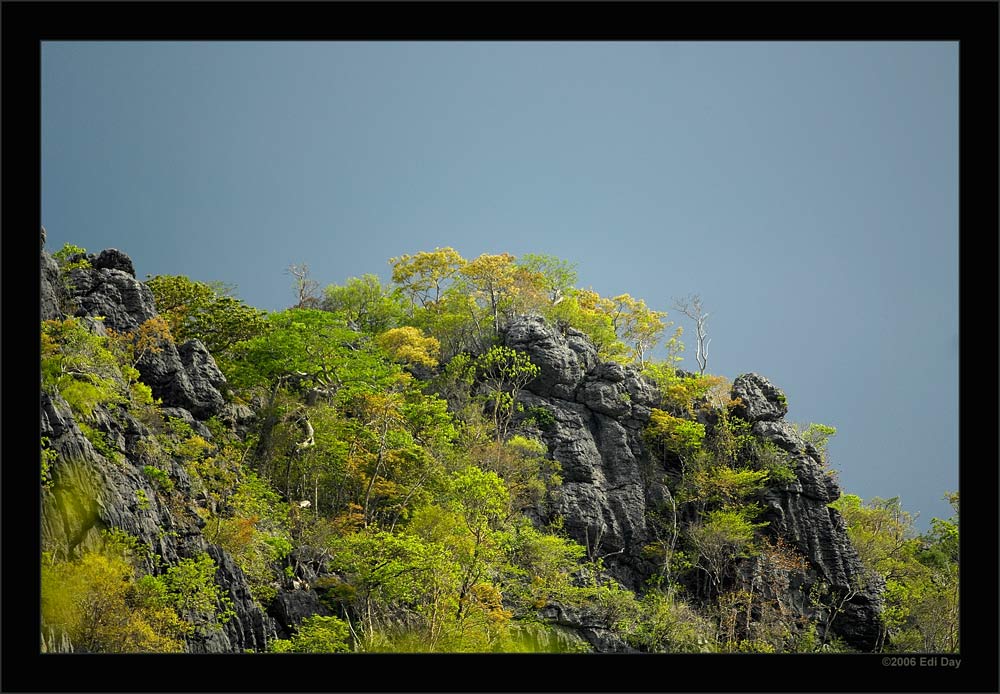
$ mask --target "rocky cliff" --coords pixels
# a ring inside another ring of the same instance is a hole
[[[657,465],[643,446],[642,432],[661,396],[634,368],[601,362],[593,345],[583,334],[571,328],[561,332],[538,317],[526,316],[509,326],[504,343],[528,354],[542,372],[519,397],[526,407],[546,407],[554,414],[555,424],[539,431],[552,456],[562,465],[564,481],[553,507],[572,537],[587,548],[592,557],[603,557],[609,572],[625,586],[640,590],[654,569],[641,551],[650,539],[649,514],[668,495],[657,475],[647,472]],[[859,650],[873,650],[880,634],[880,586],[866,584],[860,561],[837,511],[827,505],[841,495],[838,485],[822,468],[819,453],[783,420],[788,408],[783,394],[765,378],[753,373],[739,376],[732,385],[732,397],[741,403],[733,413],[751,423],[753,433],[790,454],[796,481],[779,487],[767,487],[760,498],[768,525],[763,532],[791,543],[808,561],[808,567],[789,578],[790,590],[777,598],[793,613],[816,618],[816,607],[810,605],[810,590],[821,580],[843,604],[830,622],[831,631]]]
[[[122,408],[102,405],[95,408],[92,426],[109,445],[100,452],[84,434],[63,397],[41,392],[41,436],[57,454],[50,470],[52,482],[43,491],[42,547],[58,558],[72,558],[99,543],[100,531],[117,527],[150,546],[168,566],[206,551],[217,564],[216,582],[227,589],[235,614],[221,629],[188,637],[187,651],[217,653],[262,649],[279,626],[253,602],[244,573],[222,549],[206,541],[201,529],[205,522],[194,512],[195,502],[186,470],[175,462],[167,472],[186,504],[162,504],[150,479],[141,472],[146,461],[142,443],[152,435],[151,427]],[[130,258],[113,248],[87,257],[90,267],[73,269],[65,283],[55,262],[43,249],[41,257],[41,319],[61,319],[73,314],[86,322],[92,331],[102,335],[108,328],[121,332],[131,331],[157,314],[151,291],[136,279]],[[193,340],[180,345],[164,344],[161,351],[144,355],[137,365],[141,378],[163,402],[163,414],[186,420],[207,438],[212,436],[201,422],[212,415],[224,414],[225,404],[220,389],[225,379],[200,341]],[[43,648],[50,651],[77,650],[60,634],[42,633]],[[162,569],[151,564],[145,568],[151,573]]]
[[[505,345],[526,353],[542,371],[518,396],[525,408],[546,408],[553,420],[536,431],[562,469],[563,482],[546,513],[561,517],[569,534],[585,547],[591,559],[601,558],[609,574],[631,590],[642,590],[656,568],[642,551],[651,540],[650,515],[670,493],[656,470],[666,471],[645,447],[642,434],[661,398],[657,388],[633,368],[601,361],[592,342],[574,328],[557,329],[538,316],[521,316],[502,334]],[[189,637],[186,649],[192,652],[239,652],[264,649],[268,641],[311,614],[330,614],[312,591],[298,587],[320,577],[313,568],[281,588],[266,612],[252,599],[247,578],[226,551],[206,540],[187,472],[176,462],[167,472],[184,503],[161,503],[149,478],[144,473],[143,441],[152,435],[150,422],[141,421],[123,408],[98,407],[92,425],[111,446],[99,451],[81,429],[65,399],[42,392],[41,433],[57,456],[51,470],[52,483],[44,489],[43,547],[57,556],[74,557],[97,544],[101,529],[120,528],[152,547],[167,565],[206,551],[217,564],[217,583],[226,588],[236,614],[221,630]],[[790,542],[808,561],[790,578],[788,591],[775,597],[791,612],[815,619],[819,608],[809,599],[812,588],[822,581],[841,599],[840,612],[824,623],[856,650],[873,650],[880,630],[879,586],[864,584],[859,558],[848,540],[842,519],[827,505],[841,494],[838,485],[823,470],[819,454],[783,419],[787,411],[783,394],[765,378],[749,373],[735,380],[731,395],[741,403],[735,413],[752,424],[752,433],[784,450],[792,461],[796,480],[762,491],[764,534]],[[63,273],[50,256],[42,250],[41,319],[80,318],[96,333],[133,331],[157,314],[151,291],[137,279],[129,256],[112,249],[86,256],[89,265]],[[162,402],[163,414],[185,421],[206,439],[212,436],[203,423],[211,417],[247,425],[253,413],[225,402],[225,378],[202,343],[193,340],[143,355],[136,364],[142,380]],[[601,651],[629,650],[601,618],[583,609],[552,604],[539,615]],[[41,635],[46,650],[63,651],[75,648],[57,633]],[[740,570],[754,572],[751,560]]]

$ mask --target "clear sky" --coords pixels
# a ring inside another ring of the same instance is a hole
[[[42,51],[42,217],[52,251],[69,242],[97,251],[114,246],[131,255],[138,275],[173,274],[234,284],[244,301],[270,311],[294,304],[289,264],[306,262],[322,286],[371,271],[389,279],[388,257],[451,245],[468,259],[485,252],[546,253],[576,262],[581,284],[608,296],[626,292],[668,311],[673,298],[699,292],[709,313],[709,371],[729,377],[756,371],[787,391],[790,421],[827,423],[839,429],[829,448],[844,490],[867,498],[899,496],[922,528],[951,512],[941,495],[958,487],[958,44],[954,42],[683,42],[327,43],[45,42]],[[671,313],[688,334],[687,368],[694,368],[693,326]]]

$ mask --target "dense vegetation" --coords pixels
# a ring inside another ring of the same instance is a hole
[[[552,603],[592,612],[633,648],[655,652],[804,652],[846,649],[825,630],[847,597],[815,587],[816,621],[793,619],[778,598],[807,560],[792,547],[761,532],[761,490],[796,479],[787,455],[754,436],[737,414],[724,377],[680,371],[681,332],[665,314],[626,294],[609,298],[579,287],[573,265],[550,256],[483,255],[470,261],[446,248],[391,259],[391,284],[371,274],[320,290],[304,271],[296,273],[296,307],[269,314],[247,306],[224,288],[172,275],[148,279],[160,315],[127,335],[94,328],[93,322],[74,318],[42,323],[42,388],[63,396],[92,445],[112,460],[120,457],[98,424],[109,413],[126,410],[156,433],[143,442],[141,469],[154,484],[161,506],[193,505],[208,541],[225,549],[247,576],[255,600],[265,607],[307,561],[324,570],[312,587],[335,616],[309,617],[290,638],[271,641],[273,652],[578,650],[587,643],[560,637],[538,612]],[[538,313],[555,325],[579,329],[594,342],[602,359],[634,366],[658,385],[663,401],[652,413],[644,438],[659,466],[650,472],[668,491],[648,521],[656,537],[644,550],[658,571],[639,593],[623,588],[604,571],[603,560],[569,537],[550,508],[563,480],[536,431],[551,424],[551,411],[520,406],[517,395],[539,372],[525,354],[503,346],[499,337],[509,321],[524,313]],[[182,651],[184,635],[223,624],[229,615],[207,554],[169,566],[128,535],[111,530],[102,543],[74,556],[43,556],[43,617],[90,651]],[[870,577],[886,585],[885,650],[957,651],[958,561],[958,495],[953,519],[932,521],[932,531],[918,535],[898,499],[865,501],[850,495],[836,501]],[[193,337],[204,341],[227,378],[227,400],[254,409],[254,426],[242,429],[209,419],[210,439],[179,418],[164,417],[135,367],[143,354]],[[813,424],[800,432],[821,453],[834,429]],[[54,254],[66,276],[85,262],[79,248]],[[186,495],[176,488],[170,469],[180,464],[193,484]],[[53,453],[42,440],[42,485],[49,485]]]

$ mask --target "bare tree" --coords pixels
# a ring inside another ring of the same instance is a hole
[[[300,264],[292,264],[287,268],[287,272],[293,276],[295,280],[295,288],[297,293],[298,303],[292,308],[319,308],[321,304],[321,300],[319,294],[319,284],[316,280],[309,278],[309,266],[305,263]]]
[[[703,375],[707,367],[708,349],[710,341],[705,330],[705,322],[710,315],[704,311],[700,295],[692,294],[685,298],[674,300],[673,308],[695,322],[697,337],[697,347],[696,358],[700,369],[699,373]]]

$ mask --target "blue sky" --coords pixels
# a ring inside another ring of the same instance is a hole
[[[951,513],[941,495],[958,487],[958,44],[954,42],[499,42],[329,43],[45,42],[42,51],[42,217],[52,251],[69,241],[93,251],[115,246],[132,256],[138,275],[174,274],[235,284],[241,299],[266,310],[279,310],[295,303],[288,265],[305,262],[322,286],[373,271],[388,280],[388,257],[451,245],[469,259],[483,252],[549,253],[576,263],[581,284],[608,296],[626,292],[668,311],[673,298],[699,292],[709,313],[709,371],[728,377],[755,370],[787,391],[791,421],[837,426],[829,451],[845,491],[866,497],[899,495],[920,526]],[[687,366],[694,367],[693,327],[671,313],[690,335]]]

